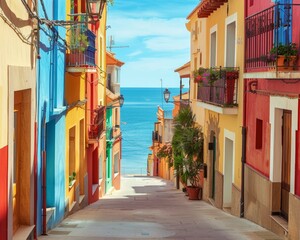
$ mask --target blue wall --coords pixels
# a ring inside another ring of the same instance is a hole
[[[65,39],[66,31],[63,27],[53,27],[52,29],[43,24],[40,29],[40,41],[39,49],[41,58],[37,63],[37,85],[38,131],[37,140],[38,144],[37,189],[37,231],[40,235],[42,231],[42,152],[45,148],[47,160],[46,170],[47,207],[55,207],[55,212],[48,224],[51,229],[63,219],[65,206],[65,118],[64,95],[65,63],[65,52],[66,50],[63,39]],[[49,20],[65,20],[66,16],[66,2],[59,0],[43,0]],[[46,18],[40,0],[38,2],[38,12],[40,18]],[[43,116],[45,116],[46,124],[46,128],[43,127]],[[43,145],[45,131],[45,146]]]

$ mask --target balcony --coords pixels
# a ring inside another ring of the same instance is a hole
[[[68,72],[96,72],[95,65],[96,67],[95,56],[96,49],[95,46],[95,41],[96,35],[90,30],[89,30],[86,24],[79,24],[77,25],[71,26],[67,33],[69,42],[69,48],[66,55],[66,64]]]
[[[246,36],[245,43],[245,71],[244,78],[300,78],[298,53],[299,43],[295,43],[292,41],[299,41],[299,37],[300,31],[296,28],[292,29],[292,25],[296,26],[298,19],[296,19],[300,12],[300,4],[277,4],[273,6],[246,18],[245,25],[246,27],[245,32]]]
[[[238,81],[239,75],[239,68],[233,67],[224,68],[220,67],[218,68],[210,68],[199,70],[199,75],[195,76],[195,81],[198,85],[198,94],[197,99],[204,103],[207,109],[209,105],[214,105],[221,108],[232,108],[237,106]],[[224,113],[222,109],[220,113]]]
[[[89,135],[89,140],[92,141],[96,140],[97,141],[100,137],[101,134],[104,130],[104,125],[105,121],[104,114],[105,108],[104,106],[100,106],[92,112],[91,119],[92,124],[90,124],[89,128],[88,137]]]

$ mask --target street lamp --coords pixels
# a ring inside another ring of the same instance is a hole
[[[121,94],[119,98],[119,103],[121,108],[122,107],[124,103],[124,98],[122,94]]]
[[[86,0],[87,8],[87,12],[90,18],[96,21],[100,20],[101,18],[101,17],[105,2],[107,2],[104,0]]]
[[[167,102],[169,102],[171,92],[167,89],[169,88],[166,88],[163,93],[164,94],[164,98],[165,102],[169,103]]]

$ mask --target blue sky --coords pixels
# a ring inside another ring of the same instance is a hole
[[[116,53],[116,57],[125,63],[122,68],[121,73],[121,87],[161,87],[161,78],[163,87],[179,87],[179,77],[178,73],[174,73],[174,70],[189,61],[190,47],[189,33],[185,26],[186,18],[196,6],[200,0],[169,0],[165,1],[153,0],[114,0],[114,5],[109,7],[107,25],[111,27],[107,29],[107,45],[109,45],[109,37],[113,36],[114,42],[114,46],[130,46],[123,48],[112,48],[112,52]],[[189,82],[184,82],[186,88]]]

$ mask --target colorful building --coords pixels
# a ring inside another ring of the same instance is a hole
[[[299,226],[300,194],[300,187],[299,128],[299,96],[300,82],[299,61],[300,31],[298,25],[300,9],[299,5],[300,1],[282,0],[275,5],[273,0],[255,1],[245,0],[245,45],[245,60],[244,87],[245,97],[244,109],[245,157],[245,184],[244,195],[245,217],[258,224],[286,238],[295,240],[300,238]],[[287,49],[286,56],[283,63],[279,62],[281,49]],[[295,44],[297,57],[295,61],[291,55],[296,55],[290,50],[293,42]]]
[[[66,113],[66,130],[65,134],[66,138],[65,173],[65,188],[66,214],[87,205],[88,201],[88,186],[87,163],[86,148],[88,127],[86,127],[86,115],[87,101],[86,96],[87,80],[90,74],[96,72],[95,61],[95,36],[94,32],[90,30],[87,23],[88,19],[86,13],[86,7],[85,3],[71,0],[67,2],[67,20],[78,22],[77,24],[70,26],[67,30],[67,41],[70,47],[67,49],[66,60],[65,87],[65,99],[68,107]]]
[[[232,214],[239,216],[241,212],[240,207],[242,185],[241,178],[242,167],[241,164],[241,147],[242,137],[241,128],[243,116],[243,84],[239,77],[239,72],[243,72],[243,57],[244,49],[242,40],[244,35],[243,20],[244,22],[244,5],[243,1],[231,0],[218,1],[204,0],[196,7],[188,17],[188,21],[187,27],[191,34],[191,73],[194,77],[190,89],[193,111],[195,112],[197,121],[199,125],[203,126],[205,139],[204,146],[204,160],[207,165],[207,178],[205,179],[203,195],[204,199],[211,201],[218,208],[224,208]]]
[[[107,75],[106,90],[106,104],[107,108],[106,115],[106,192],[108,192],[113,188],[117,190],[121,189],[120,188],[121,168],[122,150],[121,152],[122,144],[122,135],[120,125],[121,125],[120,110],[124,99],[120,91],[120,77],[121,67],[125,64],[119,60],[115,58],[114,53],[106,52]]]
[[[37,214],[37,234],[45,233],[50,229],[57,225],[65,216],[65,197],[66,181],[65,177],[66,171],[66,162],[65,164],[66,150],[65,142],[66,136],[66,112],[68,107],[65,101],[65,55],[67,46],[64,40],[66,35],[66,31],[64,27],[53,26],[56,20],[66,21],[66,2],[57,0],[49,1],[39,2],[37,12],[39,13],[39,17],[48,20],[50,25],[41,24],[39,31],[39,59],[37,63],[37,127],[38,131],[37,138]]]
[[[23,5],[22,2],[0,1],[0,27],[1,41],[0,50],[1,54],[0,65],[0,108],[1,112],[0,125],[0,213],[0,239],[11,239],[18,236],[24,238],[33,237],[33,232],[36,222],[35,214],[36,198],[36,159],[35,151],[36,117],[35,113],[36,109],[35,101],[36,97],[36,67],[35,65],[36,53],[34,46],[36,39],[35,30],[37,26],[35,21],[29,18],[30,11],[35,9],[33,4]]]

